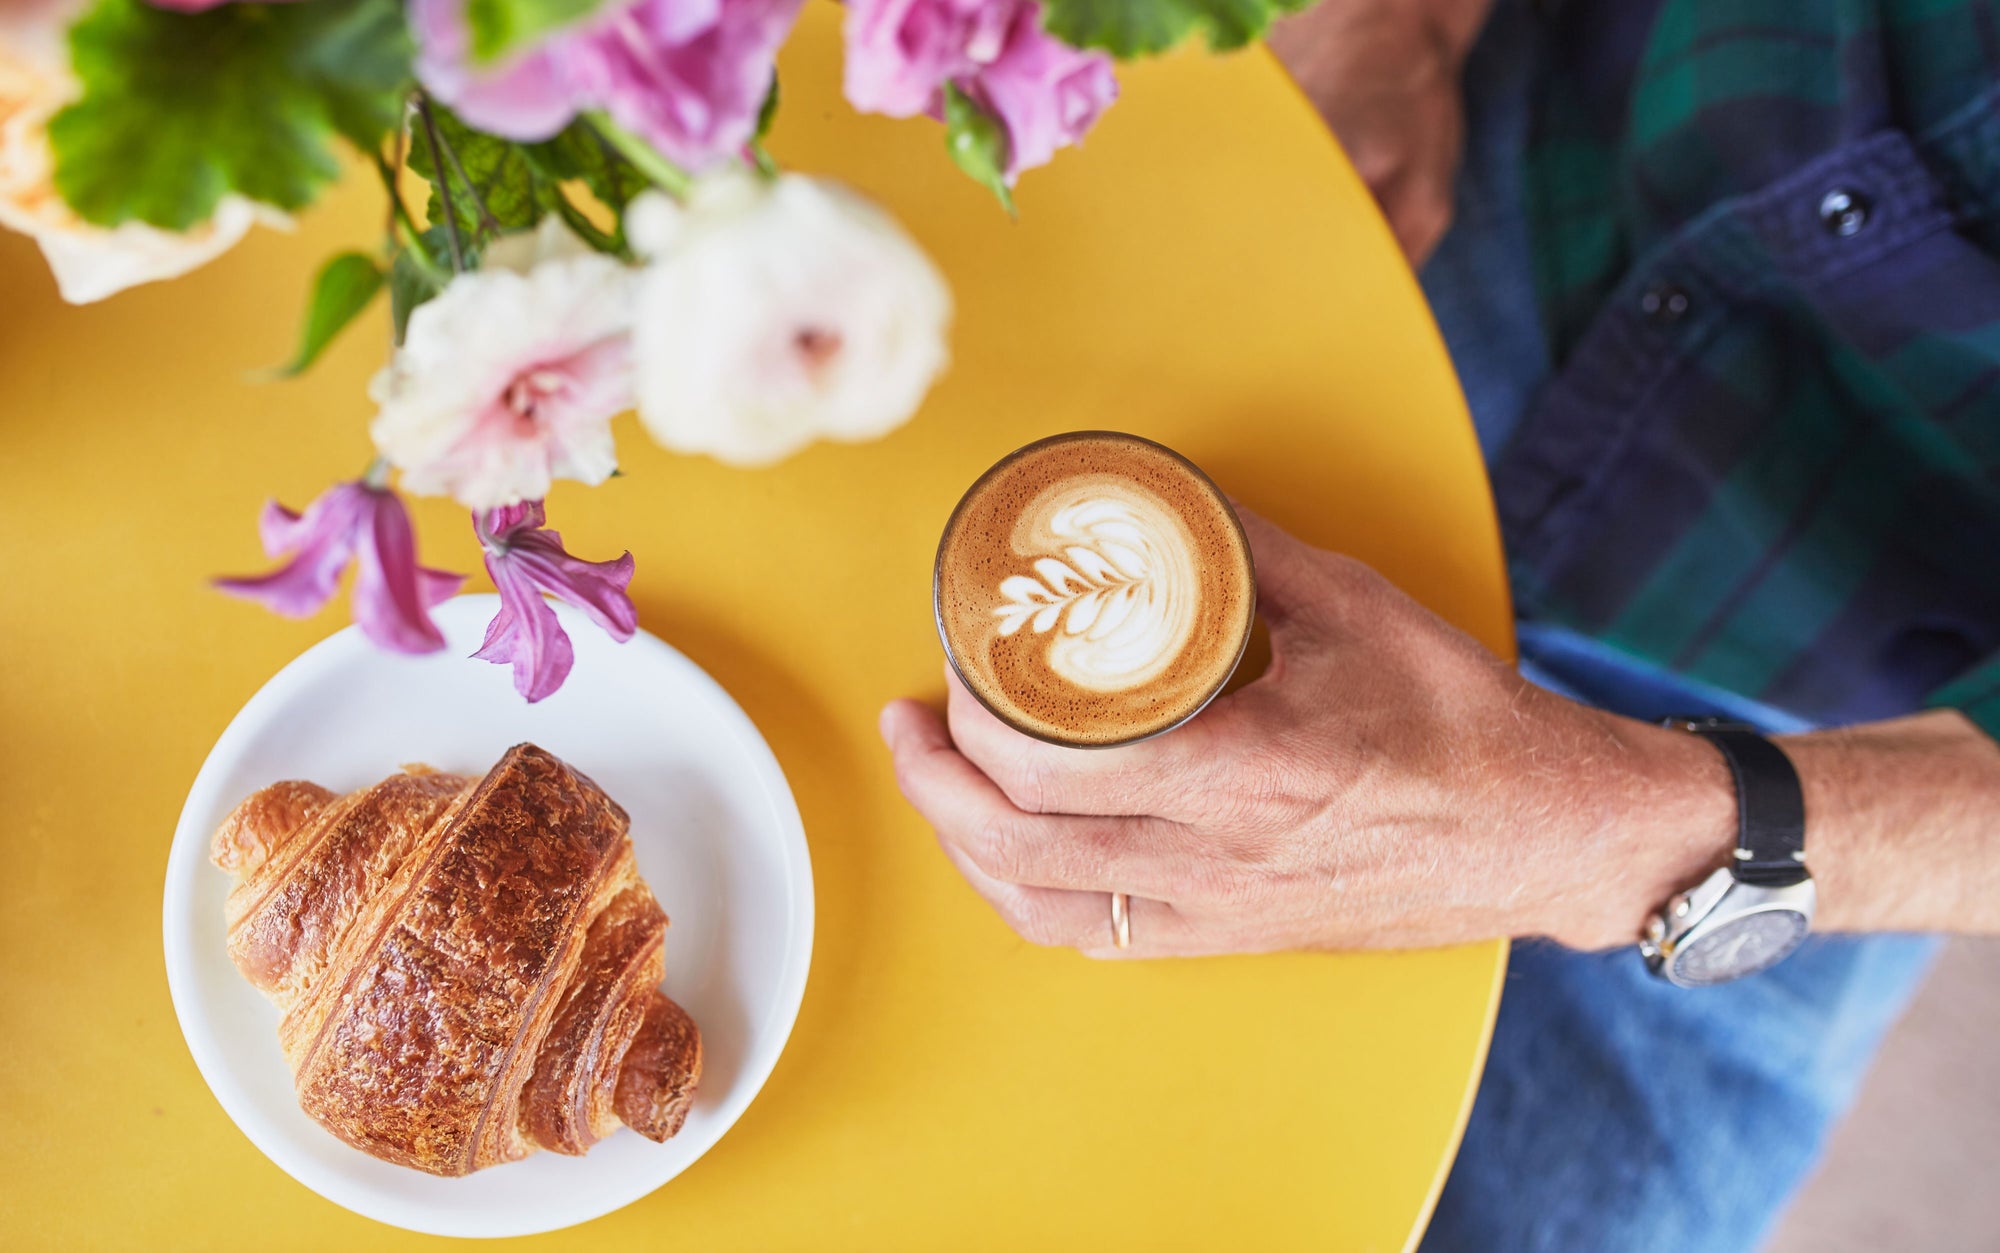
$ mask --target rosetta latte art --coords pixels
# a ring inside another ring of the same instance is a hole
[[[1034,536],[1028,549],[1047,552],[1032,561],[1033,574],[1007,576],[998,587],[1002,603],[993,611],[1002,637],[1023,631],[1054,634],[1047,655],[1049,668],[1068,682],[1089,690],[1110,691],[1139,686],[1159,676],[1184,648],[1194,628],[1200,587],[1193,545],[1180,519],[1164,504],[1112,485],[1094,483],[1056,494],[1023,520],[1019,534]]]

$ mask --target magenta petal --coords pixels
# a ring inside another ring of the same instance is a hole
[[[463,586],[467,576],[428,568],[419,568],[420,591],[426,608],[433,607],[455,596]]]
[[[531,531],[542,527],[545,523],[544,501],[529,500],[487,511],[476,520],[476,530],[503,542],[509,542],[513,533],[519,531]]]
[[[574,665],[573,646],[552,608],[542,598],[524,571],[510,561],[511,553],[489,554],[485,562],[502,599],[503,609],[490,625],[484,645],[475,656],[490,662],[512,664],[515,690],[532,704],[558,691]]]
[[[339,579],[354,551],[356,526],[363,503],[360,485],[347,483],[326,490],[301,516],[272,501],[265,505],[259,520],[261,542],[270,556],[293,553],[290,562],[263,576],[218,578],[213,585],[228,594],[252,600],[281,615],[300,618],[316,614],[337,591]]]
[[[278,570],[262,576],[217,578],[211,581],[214,587],[230,595],[253,601],[280,615],[295,618],[310,617],[321,609],[337,590],[340,575],[352,551],[345,542],[306,550]]]
[[[513,556],[522,562],[539,588],[583,610],[597,625],[621,643],[631,638],[637,628],[637,615],[627,591],[636,566],[629,551],[611,562],[590,562],[572,556],[562,549],[559,532],[543,531],[519,538]]]
[[[310,530],[302,516],[273,499],[267,501],[259,514],[258,527],[260,542],[267,556],[275,558],[302,546]],[[313,504],[315,508],[343,489],[336,487],[325,493]]]
[[[513,653],[516,632],[513,611],[503,602],[502,608],[490,622],[479,650],[472,654],[473,658],[499,664],[511,664],[514,658]]]
[[[386,490],[366,489],[367,507],[357,539],[357,571],[353,594],[353,616],[365,635],[380,647],[402,653],[425,653],[444,648],[443,634],[429,618],[427,592],[436,589],[436,582],[422,580],[416,557],[414,536],[406,510],[398,497]]]

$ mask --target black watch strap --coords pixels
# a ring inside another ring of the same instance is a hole
[[[1792,762],[1776,744],[1746,725],[1714,719],[1670,719],[1666,724],[1701,735],[1717,748],[1732,772],[1738,800],[1738,843],[1731,869],[1736,881],[1761,886],[1786,886],[1806,879],[1804,802],[1802,786]]]

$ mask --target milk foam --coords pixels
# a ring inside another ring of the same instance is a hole
[[[1034,556],[1029,572],[1006,576],[998,586],[998,634],[1004,637],[1023,631],[1053,635],[1045,655],[1049,668],[1066,681],[1088,691],[1109,692],[1140,686],[1163,674],[1185,647],[1196,625],[1201,585],[1194,542],[1179,514],[1164,501],[1133,484],[1096,476],[1043,494],[1024,511],[1015,529],[1015,551]]]

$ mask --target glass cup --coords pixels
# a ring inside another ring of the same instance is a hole
[[[1153,441],[1120,432],[1082,431],[1051,436],[1015,450],[986,471],[964,494],[943,530],[933,571],[933,614],[948,661],[966,688],[1001,721],[1023,734],[1068,747],[1097,748],[1130,744],[1165,733],[1191,719],[1228,684],[1247,648],[1255,615],[1255,567],[1239,520],[1220,488],[1186,457]]]

